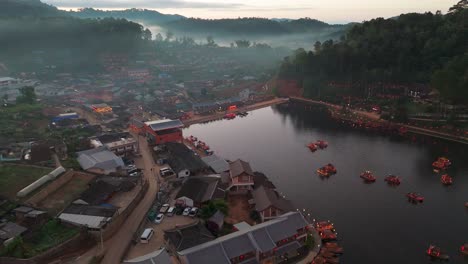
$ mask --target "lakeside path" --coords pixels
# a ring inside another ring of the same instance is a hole
[[[468,144],[468,138],[466,137],[454,135],[447,133],[442,132],[435,130],[425,128],[399,123],[397,124],[401,126],[407,128],[409,132],[428,136],[442,139],[459,143],[464,144]],[[321,101],[311,100],[313,99],[308,99],[300,97],[291,97],[291,99],[301,102],[322,105],[338,110],[341,109],[341,106]],[[352,110],[353,113],[366,118],[384,123],[388,123],[388,121],[382,120],[378,114],[364,111],[356,110]]]
[[[241,112],[254,110],[279,104],[283,103],[288,102],[288,99],[282,98],[274,98],[274,99],[257,103],[250,105],[239,107],[237,111],[241,111]],[[195,115],[193,118],[186,120],[181,121],[183,122],[185,126],[189,126],[193,124],[201,123],[221,119],[225,116],[225,112],[220,112],[222,113],[216,113],[208,115]]]

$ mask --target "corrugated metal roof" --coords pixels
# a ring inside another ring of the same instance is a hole
[[[116,155],[112,152],[103,147],[93,149],[79,152],[77,152],[78,157],[77,159],[83,169],[86,170],[90,168],[98,168],[106,170],[110,170],[119,167],[123,167],[125,166],[122,159]]]
[[[211,156],[202,157],[201,159],[210,167],[217,173],[219,173],[224,172],[229,170],[229,164],[225,159],[221,158],[216,155],[209,155]]]
[[[108,219],[107,217],[96,216],[82,215],[73,214],[61,213],[58,218],[62,220],[67,222],[72,223],[79,225],[86,226],[90,228],[95,228],[97,229],[101,227]]]
[[[159,120],[147,122],[145,122],[146,125],[150,127],[153,131],[158,131],[176,128],[180,128],[184,127],[184,125],[181,121],[177,119],[178,120],[162,119],[164,120]]]

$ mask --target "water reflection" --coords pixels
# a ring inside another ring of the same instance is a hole
[[[468,239],[468,211],[464,207],[464,202],[468,201],[468,170],[467,147],[454,144],[438,144],[414,143],[408,138],[388,137],[349,128],[331,120],[323,109],[278,106],[255,111],[246,117],[229,121],[223,120],[205,124],[194,125],[184,131],[185,135],[194,135],[207,142],[218,155],[231,160],[241,158],[250,162],[254,170],[264,172],[287,198],[292,200],[298,208],[306,208],[316,219],[330,219],[334,221],[346,251],[342,263],[429,263],[424,252],[429,243],[435,243],[447,250],[452,257],[451,263],[465,263],[457,251],[458,247]],[[440,155],[447,155],[455,165],[448,171],[454,178],[454,185],[447,188],[440,183],[440,176],[432,172],[431,164]],[[338,172],[325,181],[315,174],[315,170],[330,162],[337,166]],[[319,139],[327,140],[330,144],[327,149],[311,153],[305,145]],[[404,195],[409,192],[420,192],[427,198],[423,204],[415,205],[408,202]],[[364,170],[372,170],[377,177],[377,182],[373,184],[364,184],[358,175]],[[402,185],[390,188],[383,180],[388,173],[402,176]]]

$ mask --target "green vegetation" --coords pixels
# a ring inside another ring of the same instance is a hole
[[[35,138],[41,138],[47,129],[48,121],[42,113],[42,105],[38,104],[18,104],[13,106],[1,107],[0,110],[0,138],[4,138],[13,139],[20,142]],[[33,99],[29,97],[20,96],[19,101],[28,101]]]
[[[47,174],[52,171],[52,169],[27,166],[18,165],[0,164],[0,195],[7,197],[11,199],[15,199],[16,193],[25,187],[39,178]]]
[[[370,94],[369,89],[375,84],[385,83],[390,84],[423,84],[427,85],[432,82],[433,86],[439,90],[443,98],[454,103],[468,103],[468,78],[466,70],[468,61],[468,19],[467,0],[462,0],[453,10],[444,16],[440,13],[410,14],[405,14],[395,18],[387,19],[379,18],[356,25],[339,41],[328,40],[322,43],[316,42],[314,52],[307,52],[302,49],[296,51],[294,55],[284,61],[280,70],[279,78],[296,79],[303,85],[305,97],[317,97],[343,95],[350,95],[366,97]],[[329,86],[330,81],[347,84],[346,88]]]
[[[202,219],[207,219],[214,215],[218,210],[224,214],[224,215],[228,215],[228,205],[226,201],[221,199],[215,199],[217,200],[212,200],[208,202],[208,204],[202,206],[200,214]]]
[[[79,229],[64,226],[60,224],[59,220],[53,219],[55,220],[51,220],[42,226],[39,230],[35,231],[30,239],[24,240],[20,237],[11,242],[10,244],[0,251],[0,256],[6,256],[20,258],[30,258],[43,252],[68,240],[79,233]]]
[[[311,234],[307,234],[306,241],[305,240],[305,245],[309,250],[313,248],[315,245],[315,241]]]

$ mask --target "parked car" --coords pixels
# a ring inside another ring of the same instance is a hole
[[[183,212],[182,215],[184,216],[188,216],[191,210],[191,207],[186,207]]]
[[[131,177],[135,177],[139,176],[139,172],[132,172],[134,173],[130,173],[129,176]]]
[[[127,166],[127,170],[133,170],[137,168],[136,165],[132,164],[131,164]]]
[[[166,212],[167,216],[169,216],[170,217],[174,215],[175,211],[175,207],[171,207],[167,210],[167,214]]]
[[[167,212],[170,206],[169,204],[163,204],[159,211],[159,212],[164,214],[165,213]]]
[[[161,213],[157,215],[154,221],[154,223],[158,224],[162,222],[164,218],[164,214]]]
[[[152,236],[153,236],[154,232],[153,228],[149,228],[145,229],[140,238],[140,242],[143,243],[148,243]]]
[[[189,216],[194,217],[196,216],[199,210],[197,207],[193,207],[193,209],[192,207],[189,213]]]

